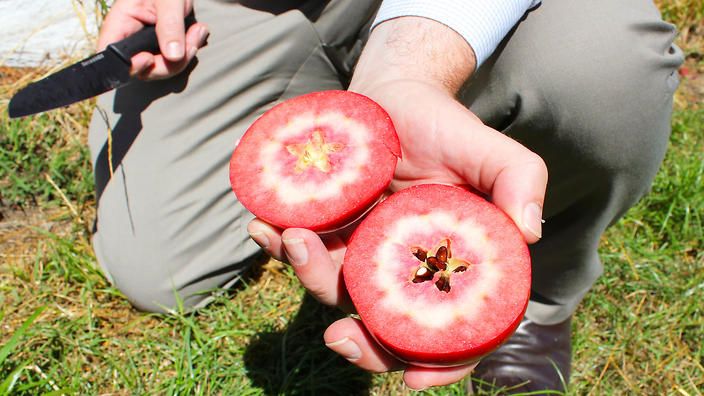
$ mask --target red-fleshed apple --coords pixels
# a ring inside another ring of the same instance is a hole
[[[427,184],[407,188],[392,195],[373,209],[359,225],[350,238],[343,265],[344,281],[358,314],[370,333],[391,354],[406,362],[423,366],[453,366],[474,362],[495,349],[515,331],[525,312],[530,293],[531,265],[528,249],[522,234],[506,214],[488,201],[460,187],[435,184]]]
[[[322,232],[341,227],[354,220],[376,203],[390,183],[401,151],[399,141],[390,117],[377,103],[362,95],[345,91],[323,91],[295,97],[275,106],[260,117],[246,132],[233,152],[230,164],[230,179],[233,190],[240,202],[260,219],[281,228],[300,227]]]

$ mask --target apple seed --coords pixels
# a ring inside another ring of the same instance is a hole
[[[434,273],[429,270],[425,267],[421,265],[416,271],[413,279],[413,283],[420,283],[432,279],[434,275]]]
[[[415,247],[411,249],[412,253],[416,258],[422,262],[426,261],[427,257],[427,251],[423,249],[420,247]]]
[[[445,273],[442,273],[439,278],[436,282],[435,284],[438,289],[439,290],[448,293],[450,292],[450,278],[449,274]]]
[[[448,293],[451,289],[450,284],[450,279],[451,273],[465,272],[470,264],[467,260],[457,258],[453,258],[450,247],[452,241],[447,237],[439,243],[434,256],[428,256],[428,251],[420,247],[411,247],[411,253],[422,263],[414,272],[412,279],[412,283],[421,283],[425,281],[433,279],[435,273],[439,273],[439,277],[435,284],[438,290]]]
[[[436,256],[441,262],[446,263],[448,258],[448,248],[445,246],[440,246],[437,251]]]

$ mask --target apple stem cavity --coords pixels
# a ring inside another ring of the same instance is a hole
[[[450,282],[451,274],[466,271],[470,265],[468,261],[458,258],[452,257],[451,248],[451,240],[447,238],[441,241],[434,250],[434,256],[428,256],[428,251],[421,247],[417,246],[411,247],[411,252],[421,263],[414,271],[412,278],[412,283],[421,283],[433,279],[436,273],[440,274],[435,284],[439,291],[449,293],[451,289]]]

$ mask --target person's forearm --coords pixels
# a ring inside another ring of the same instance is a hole
[[[359,90],[370,85],[400,80],[416,80],[443,87],[454,95],[475,70],[476,59],[473,51],[469,44],[456,32],[443,24],[427,18],[410,16],[393,19],[379,24],[372,32],[356,67],[350,89]]]

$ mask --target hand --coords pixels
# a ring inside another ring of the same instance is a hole
[[[253,239],[269,254],[276,259],[289,262],[303,285],[313,297],[324,304],[339,307],[347,312],[353,312],[354,308],[346,291],[342,277],[341,267],[346,247],[341,237],[335,234],[322,237],[309,230],[297,228],[287,229],[282,232],[256,218],[248,225],[248,230]],[[433,386],[446,385],[459,381],[470,373],[474,365],[449,368],[435,368],[431,369],[408,365],[394,358],[382,349],[372,338],[359,320],[352,318],[344,318],[330,325],[324,335],[324,341],[328,347],[359,367],[368,371],[378,373],[400,370],[404,370],[403,380],[411,389],[423,389]]]
[[[547,169],[541,158],[517,142],[501,133],[486,126],[442,87],[422,81],[408,79],[385,81],[378,84],[353,85],[349,88],[371,98],[385,108],[394,122],[401,144],[403,157],[398,163],[391,189],[396,191],[415,184],[440,183],[469,186],[485,195],[512,218],[529,244],[540,240],[542,227],[541,214],[547,180]]]
[[[350,89],[369,97],[384,107],[393,120],[401,143],[403,156],[397,167],[391,189],[395,190],[422,183],[441,183],[465,185],[483,193],[512,218],[528,243],[536,242],[541,236],[541,219],[547,176],[546,166],[540,157],[507,136],[486,126],[453,97],[474,69],[474,54],[461,37],[439,23],[421,18],[405,17],[381,24],[374,30],[356,67]],[[288,229],[281,232],[261,221],[255,219],[249,226],[250,235],[274,258],[289,260],[305,288],[322,303],[352,309],[341,275],[341,264],[345,249],[344,241],[337,235],[327,236],[323,239],[310,231],[302,229]],[[472,371],[473,365],[450,368],[421,368],[399,362],[379,347],[357,319],[347,318],[333,323],[324,334],[326,345],[359,367],[374,372],[382,372],[403,369],[405,384],[415,389],[448,384],[461,380]]]
[[[205,45],[209,34],[207,26],[201,23],[195,23],[185,32],[184,22],[185,16],[191,12],[193,5],[193,0],[116,0],[102,25],[98,40],[98,49],[102,50],[110,44],[118,41],[138,31],[146,25],[155,25],[161,53],[156,55],[145,52],[139,53],[132,57],[131,75],[146,80],[165,79],[180,73],[194,57],[198,49]]]
[[[389,114],[394,123],[401,143],[403,156],[397,167],[392,188],[397,190],[415,184],[434,182],[468,186],[484,194],[496,205],[511,217],[529,244],[538,241],[542,234],[542,209],[547,181],[547,169],[543,160],[518,142],[485,125],[472,113],[455,99],[455,95],[474,70],[474,54],[461,37],[442,24],[422,18],[404,17],[384,23],[375,28],[358,63],[349,89],[367,96],[379,103]]]
[[[442,88],[417,80],[395,80],[376,85],[352,85],[351,88],[374,99],[388,111],[395,124],[402,146],[403,157],[397,167],[391,189],[396,190],[420,183],[444,183],[470,186],[484,193],[512,217],[528,242],[539,240],[541,226],[540,214],[547,177],[545,165],[539,157],[508,137],[486,126]],[[346,247],[339,235],[326,235],[323,240],[313,232],[303,229],[288,229],[281,232],[258,219],[249,224],[250,235],[271,255],[280,260],[290,262],[304,287],[317,299],[325,304],[339,307],[348,312],[353,312],[353,307],[344,286],[341,271],[341,265]],[[395,359],[378,346],[359,320],[347,318],[334,323],[325,331],[325,344],[359,367],[372,372],[404,370],[404,380],[409,387],[417,389],[457,382],[469,374],[474,366],[434,369],[406,365]]]

